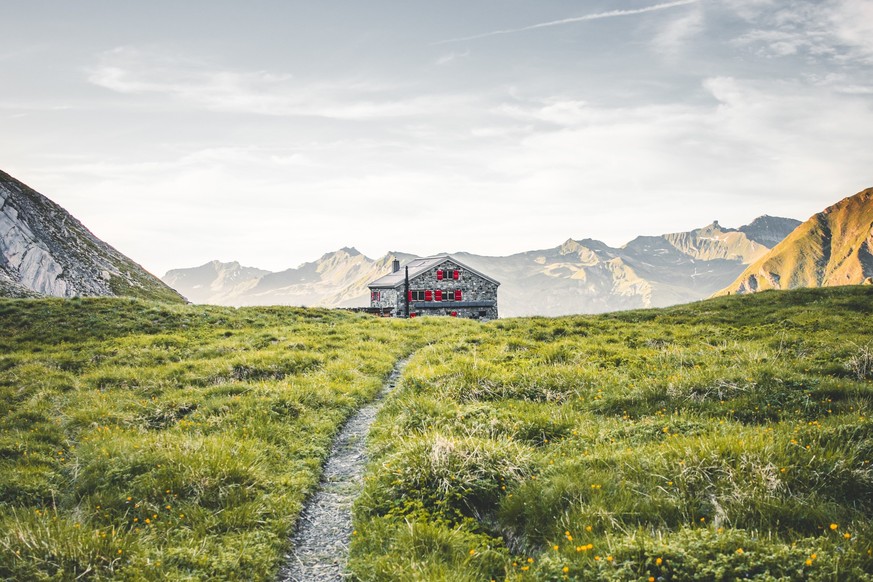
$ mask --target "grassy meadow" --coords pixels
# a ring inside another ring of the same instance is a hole
[[[77,300],[0,300],[0,527],[0,579],[259,580],[274,578],[286,550],[288,537],[307,493],[314,488],[334,434],[345,418],[377,392],[396,360],[445,332],[433,321],[390,321],[336,311],[287,308],[227,308],[166,305],[123,299],[85,299]],[[471,322],[456,322],[454,328],[476,328]]]
[[[290,308],[226,308],[160,304],[130,299],[0,300],[0,579],[274,580],[304,499],[312,491],[337,429],[361,404],[374,396],[397,360],[414,353],[397,389],[387,400],[370,434],[370,461],[363,494],[357,502],[349,568],[358,580],[788,580],[873,580],[873,382],[873,288],[849,287],[723,298],[673,308],[578,317],[509,319],[482,324],[449,318],[381,319],[338,311]]]
[[[364,492],[356,506],[351,569],[361,580],[736,580],[873,580],[873,418],[873,287],[855,287],[729,297],[666,309],[550,319],[515,319],[495,322],[420,349],[407,368],[400,388],[387,402],[371,432],[371,461]]]

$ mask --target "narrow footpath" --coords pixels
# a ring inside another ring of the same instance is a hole
[[[385,396],[393,390],[409,358],[405,358],[397,363],[375,399],[360,409],[344,426],[333,444],[319,487],[303,509],[292,539],[292,550],[286,558],[286,566],[280,571],[279,580],[283,582],[331,582],[344,580],[350,540],[352,533],[352,504],[362,490],[364,469],[366,464],[365,447],[366,437]]]

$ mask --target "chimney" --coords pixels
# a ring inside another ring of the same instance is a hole
[[[397,258],[393,260],[392,269],[392,273],[397,273],[400,269],[400,262]]]

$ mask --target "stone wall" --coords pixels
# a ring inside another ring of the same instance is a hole
[[[497,290],[498,285],[480,276],[461,265],[452,261],[448,260],[435,265],[429,269],[410,278],[409,291],[431,291],[431,301],[413,301],[410,305],[410,316],[452,316],[476,319],[498,319]],[[380,289],[380,301],[371,301],[371,307],[394,307],[394,316],[405,316],[404,282],[396,289]],[[435,301],[435,290],[441,290],[444,297],[451,297],[451,300]],[[461,301],[454,301],[455,290],[461,290]],[[439,270],[449,274],[441,280],[436,279]],[[452,279],[452,273],[455,269],[459,271],[459,280]]]
[[[396,308],[398,305],[398,299],[402,291],[402,287],[400,290],[394,289],[379,289],[374,291],[379,292],[379,301],[373,301],[373,290],[371,290],[371,299],[370,306],[380,308]]]

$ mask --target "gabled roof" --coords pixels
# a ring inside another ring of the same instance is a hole
[[[408,267],[410,279],[432,268],[445,261],[450,261],[467,270],[499,286],[499,282],[466,265],[449,255],[439,255],[437,256],[414,259],[401,267],[399,271],[387,274],[369,283],[367,287],[374,288],[394,288],[404,283],[405,277],[405,267]]]

